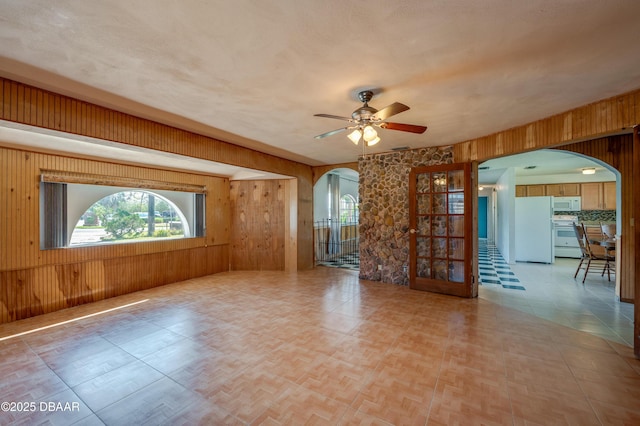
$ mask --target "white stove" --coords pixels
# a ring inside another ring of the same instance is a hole
[[[566,226],[571,226],[574,222],[578,224],[578,216],[576,215],[553,215],[552,218],[553,223],[557,225]]]
[[[581,258],[582,253],[573,227],[573,223],[578,223],[578,217],[575,215],[555,215],[551,218],[554,224],[554,235],[555,257]]]

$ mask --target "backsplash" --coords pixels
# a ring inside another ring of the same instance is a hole
[[[616,222],[616,210],[582,210],[584,211],[570,212],[554,212],[555,215],[577,215],[580,222],[586,221],[587,222]]]

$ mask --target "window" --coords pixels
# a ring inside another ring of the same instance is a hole
[[[201,237],[205,235],[205,194],[161,189],[145,189],[100,185],[54,182],[41,182],[40,199],[41,249],[72,247],[130,242],[141,242],[183,238]]]
[[[185,226],[188,222],[178,207],[171,201],[157,194],[147,191],[122,191],[105,197],[95,203],[81,215],[71,234],[69,246],[108,242],[143,241],[160,238],[183,238],[189,235],[188,230],[185,236]]]
[[[349,223],[357,223],[358,221],[359,213],[358,206],[354,197],[349,194],[341,195],[340,202],[340,223],[344,224]]]

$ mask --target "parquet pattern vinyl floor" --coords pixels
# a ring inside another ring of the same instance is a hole
[[[413,291],[401,286],[359,280],[356,272],[334,268],[318,268],[295,274],[276,272],[230,272],[183,282],[0,326],[0,401],[15,403],[0,410],[0,424],[120,425],[161,424],[369,425],[532,424],[640,424],[640,362],[633,357],[632,348],[481,298],[471,300]]]

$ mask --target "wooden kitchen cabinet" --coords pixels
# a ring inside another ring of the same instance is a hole
[[[527,196],[542,196],[549,195],[545,193],[545,186],[547,185],[526,185],[527,191]]]
[[[561,184],[547,184],[546,187],[547,195],[554,196],[562,196]]]
[[[581,184],[582,202],[582,210],[616,210],[616,182],[594,182],[592,183],[585,183]]]
[[[545,196],[545,185],[516,185],[516,197],[540,196]]]
[[[582,195],[581,206],[582,210],[600,210],[602,202],[602,184],[598,182],[592,183],[585,183],[581,184],[581,191]]]
[[[579,183],[564,183],[560,184],[547,184],[545,189],[548,196],[577,196],[581,195],[581,189]]]
[[[616,210],[616,182],[592,182],[588,183],[537,184],[533,185],[516,185],[516,197],[545,196],[554,196],[558,197],[565,196],[581,196],[582,202],[582,210]]]
[[[603,210],[616,210],[616,182],[603,182]]]

